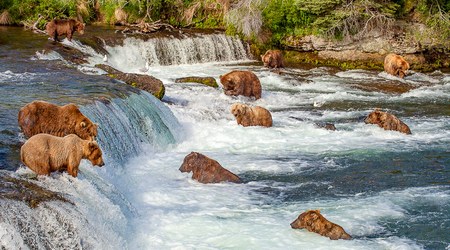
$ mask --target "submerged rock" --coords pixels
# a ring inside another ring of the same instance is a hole
[[[175,82],[178,83],[186,83],[191,82],[198,83],[212,87],[213,87],[217,88],[218,86],[217,81],[212,77],[199,77],[191,76],[189,77],[185,77],[176,79]]]
[[[165,93],[165,89],[164,85],[162,81],[152,76],[148,75],[139,74],[133,73],[124,73],[108,65],[102,64],[98,64],[95,66],[107,72],[109,77],[122,81],[132,86],[137,88],[148,92],[152,94],[159,99],[162,99]]]
[[[335,131],[336,129],[335,125],[332,123],[315,123],[316,126],[320,128],[323,128],[327,130]]]
[[[224,168],[216,161],[202,154],[196,152],[192,152],[185,157],[183,162],[179,170],[182,172],[193,172],[192,178],[204,184],[209,183],[217,183],[226,181],[231,182],[238,183],[242,183],[239,177],[228,170]]]
[[[5,171],[0,171],[0,199],[9,199],[13,200],[22,201],[28,204],[30,208],[35,208],[42,202],[51,201],[55,201],[70,202],[59,194],[44,188],[27,180],[11,176]]]

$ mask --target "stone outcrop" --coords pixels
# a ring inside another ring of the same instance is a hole
[[[165,92],[165,88],[162,81],[152,76],[148,75],[139,74],[131,73],[124,73],[108,65],[103,64],[99,64],[95,66],[107,72],[109,77],[125,82],[125,83],[137,88],[148,92],[152,94],[159,99],[163,98]]]
[[[179,170],[182,172],[193,172],[192,179],[199,181],[201,183],[212,183],[227,182],[242,183],[239,177],[228,170],[224,168],[216,161],[202,154],[196,152],[192,152],[186,156]]]
[[[7,174],[6,171],[0,171],[0,199],[7,199],[21,201],[27,203],[31,208],[35,208],[42,202],[51,201],[55,200],[65,202],[70,202],[59,194],[46,189],[38,185],[26,180]]]
[[[190,83],[188,82],[199,83],[208,86],[216,88],[218,87],[217,81],[212,77],[200,77],[190,76],[188,77],[178,78],[174,81],[177,83]]]

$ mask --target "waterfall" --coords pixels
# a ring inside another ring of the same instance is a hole
[[[159,100],[152,95],[144,91],[131,94],[124,98],[113,98],[112,100],[100,101],[96,101],[92,104],[81,107],[82,112],[94,122],[99,124],[98,135],[98,142],[107,160],[111,160],[115,163],[123,163],[131,156],[135,156],[141,152],[141,148],[143,144],[148,144],[157,150],[165,147],[170,144],[174,144],[177,140],[181,138],[180,131],[181,131],[179,123],[170,110]]]
[[[222,34],[202,34],[204,35],[188,36],[181,38],[170,37],[154,38],[146,40],[131,38],[126,38],[121,46],[106,46],[105,48],[110,55],[108,59],[108,63],[121,70],[127,72],[131,68],[144,67],[147,62],[149,66],[161,66],[218,62],[241,61],[250,60],[251,56],[249,52],[248,45],[243,43],[240,39]]]

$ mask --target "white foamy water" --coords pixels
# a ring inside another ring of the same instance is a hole
[[[149,153],[150,148],[145,154],[130,161],[125,167],[125,182],[121,184],[128,190],[131,201],[140,213],[131,223],[136,231],[129,237],[130,248],[159,249],[423,249],[419,242],[405,238],[393,236],[371,237],[385,232],[385,227],[379,221],[403,219],[408,207],[425,197],[433,202],[440,200],[449,203],[449,192],[436,189],[412,189],[324,200],[278,202],[280,198],[260,192],[267,188],[288,193],[299,185],[335,188],[328,183],[302,183],[292,186],[271,181],[251,181],[244,184],[201,184],[190,179],[190,174],[181,173],[178,169],[186,155],[192,151],[200,152],[216,160],[229,170],[239,175],[254,171],[268,175],[297,174],[303,171],[327,171],[346,167],[325,159],[320,167],[308,161],[308,155],[357,151],[363,149],[369,152],[402,151],[416,147],[424,141],[438,140],[449,141],[448,120],[432,119],[425,121],[406,120],[414,132],[411,136],[392,131],[385,131],[375,126],[352,121],[335,124],[339,131],[328,131],[315,126],[314,122],[352,119],[369,114],[370,110],[328,111],[314,115],[314,110],[295,110],[300,106],[311,105],[314,100],[337,101],[383,100],[385,94],[376,93],[372,95],[339,84],[334,76],[312,77],[312,83],[293,80],[256,67],[250,67],[260,78],[263,88],[262,98],[256,101],[245,97],[232,97],[224,95],[222,90],[189,83],[174,83],[175,78],[193,75],[215,77],[219,82],[219,76],[233,69],[249,69],[243,66],[203,64],[178,66],[151,67],[148,73],[162,80],[166,86],[166,99],[172,102],[168,106],[181,122],[186,138],[169,151]],[[328,219],[344,227],[355,239],[351,241],[334,241],[303,230],[292,230],[289,224],[302,212],[309,209],[320,209]],[[270,128],[238,126],[229,110],[231,104],[238,101],[266,107],[273,112],[274,126]],[[284,163],[274,159],[280,157],[296,157],[296,161]],[[443,130],[438,135],[430,128],[430,124]],[[275,91],[263,90],[281,88]],[[364,74],[355,78],[365,78]]]

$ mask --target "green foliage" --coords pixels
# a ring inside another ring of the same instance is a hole
[[[46,20],[50,20],[54,18],[59,18],[76,17],[76,0],[50,0],[46,1],[32,0],[13,0],[9,1],[10,5],[8,9],[15,23],[19,23],[20,21],[37,20],[39,14],[43,15]]]

